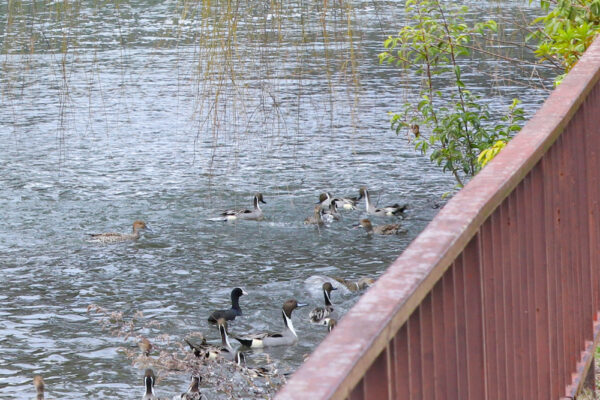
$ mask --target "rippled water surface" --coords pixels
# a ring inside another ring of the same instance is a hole
[[[76,400],[96,393],[106,398],[141,398],[141,371],[116,350],[121,346],[134,345],[134,341],[110,335],[98,322],[99,316],[86,312],[90,303],[131,316],[137,311],[143,312],[145,324],[153,320],[160,324],[139,332],[151,338],[167,333],[175,343],[192,331],[201,331],[217,342],[217,331],[205,322],[210,311],[228,305],[230,288],[241,285],[250,295],[241,298],[244,314],[230,329],[239,333],[280,328],[282,302],[291,297],[312,305],[293,314],[300,340],[296,346],[268,351],[283,370],[294,370],[325,335],[324,327],[306,324],[309,310],[323,301],[321,295],[313,296],[303,282],[312,275],[332,275],[351,279],[380,275],[436,213],[444,193],[453,191],[454,181],[414,152],[404,137],[390,132],[387,111],[396,110],[412,87],[389,66],[379,66],[376,57],[386,36],[399,29],[403,14],[397,2],[359,1],[354,3],[357,84],[350,73],[324,72],[324,54],[348,51],[342,41],[324,49],[317,41],[300,46],[292,39],[301,34],[294,22],[304,11],[291,7],[281,43],[291,42],[274,52],[240,54],[238,61],[240,96],[228,88],[217,122],[206,122],[209,90],[203,87],[209,77],[196,73],[206,55],[191,40],[176,46],[159,45],[165,32],[186,21],[171,18],[173,2],[130,2],[117,20],[107,17],[94,6],[82,8],[89,21],[78,25],[78,50],[69,54],[67,81],[60,72],[61,56],[42,48],[25,55],[3,54],[0,112],[0,399],[33,397],[32,375],[43,374],[51,397]],[[359,186],[368,186],[379,203],[409,203],[402,235],[368,238],[362,230],[352,228],[364,214],[364,204],[331,226],[319,229],[302,224],[323,190],[346,196],[357,196]],[[515,96],[520,96],[530,115],[547,94],[539,90],[525,90],[510,81],[500,81],[498,90],[485,90],[490,80],[484,75],[465,73],[499,111]],[[86,242],[87,232],[130,231],[133,219],[144,219],[154,230],[136,242],[101,246]],[[217,223],[207,220],[226,207],[250,207],[254,192],[264,193],[264,222]],[[161,394],[181,392],[187,381],[187,375],[172,375],[159,384]],[[528,80],[500,61],[472,61],[486,71],[507,69],[515,81]],[[358,296],[333,294],[333,300],[342,314],[356,302]],[[476,3],[476,15],[500,13],[497,3]],[[57,37],[67,28],[50,25],[43,27],[32,25],[32,29]],[[518,14],[522,3],[502,3],[502,12]],[[331,29],[343,32],[345,20],[332,15]],[[318,35],[318,20],[303,34]],[[266,37],[274,33],[257,24]],[[254,21],[268,20],[258,12]],[[239,22],[252,24],[252,17]]]

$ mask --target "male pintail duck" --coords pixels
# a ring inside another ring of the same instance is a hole
[[[242,311],[239,305],[239,298],[243,295],[249,294],[242,289],[237,287],[232,290],[231,295],[231,299],[232,307],[227,310],[221,310],[213,311],[208,318],[209,323],[216,323],[219,318],[223,318],[228,321],[234,320],[238,316],[242,316]]]
[[[245,338],[233,337],[243,345],[252,348],[259,348],[271,346],[292,345],[297,342],[298,338],[293,326],[291,316],[294,309],[306,306],[306,304],[301,304],[294,299],[288,300],[283,304],[282,312],[285,328],[281,333],[263,333]]]
[[[409,206],[405,205],[393,204],[395,205],[379,208],[375,207],[375,206],[371,201],[368,191],[365,187],[361,187],[359,191],[359,199],[364,197],[365,201],[367,214],[375,215],[380,216],[403,216],[405,211]]]
[[[198,376],[192,375],[191,382],[189,386],[187,391],[183,394],[174,396],[172,400],[201,400],[206,399],[199,390],[199,385],[201,378]]]
[[[373,234],[384,235],[393,235],[399,233],[400,224],[390,224],[377,226],[373,226],[369,219],[360,219],[360,225],[366,230],[369,235]]]
[[[323,211],[320,204],[314,207],[314,213],[312,216],[308,217],[304,220],[304,224],[311,225],[315,225],[320,226],[324,224],[323,217]]]
[[[236,365],[246,372],[252,377],[267,377],[277,375],[278,371],[273,365],[266,367],[248,367],[246,364],[246,359],[244,353],[238,349],[235,353],[235,357],[234,361]]]
[[[155,381],[155,377],[154,373],[152,369],[146,369],[145,371],[144,380],[145,392],[143,396],[142,400],[160,400],[155,394],[154,389]]]
[[[325,307],[318,307],[312,310],[309,315],[310,321],[313,323],[319,324],[333,312],[333,307],[331,301],[331,291],[336,290],[330,282],[326,282],[322,285],[324,297]]]
[[[331,203],[335,203],[336,208],[346,210],[352,210],[356,209],[356,205],[358,198],[355,197],[351,198],[334,197],[328,192],[324,192],[319,195],[319,200],[318,204],[324,209],[327,209]]]
[[[219,355],[229,361],[234,361],[234,351],[229,341],[227,330],[227,324],[225,318],[219,318],[217,322],[221,338],[221,346],[220,350]]]
[[[145,230],[151,231],[144,221],[137,220],[133,222],[133,231],[131,234],[119,233],[113,233],[87,234],[90,236],[89,241],[91,242],[108,243],[112,243],[128,241],[134,241],[140,238],[140,231]]]
[[[36,390],[36,399],[39,400],[44,400],[44,391],[45,387],[44,382],[42,376],[38,375],[36,375],[35,377],[34,375],[33,383]]]
[[[254,220],[259,221],[264,218],[263,213],[260,207],[259,203],[266,204],[261,193],[257,193],[254,197],[253,201],[254,205],[254,210],[244,209],[239,210],[233,209],[227,210],[221,213],[222,220],[233,221],[238,219],[249,220]]]
[[[350,292],[355,292],[366,289],[374,284],[375,280],[372,278],[365,277],[361,278],[356,281],[347,280],[339,277],[332,277],[332,278],[346,287]]]
[[[147,357],[149,356],[151,351],[153,347],[151,343],[147,338],[143,337],[138,343],[138,347],[139,347],[143,355]]]

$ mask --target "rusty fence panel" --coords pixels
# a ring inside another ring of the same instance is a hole
[[[510,399],[556,399],[576,397],[590,368],[600,329],[598,318],[600,307],[600,86],[600,40],[596,40],[565,80],[550,96],[540,110],[502,152],[442,209],[436,217],[349,312],[277,395],[277,399]]]

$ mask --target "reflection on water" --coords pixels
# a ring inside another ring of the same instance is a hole
[[[376,65],[383,38],[397,29],[403,13],[396,2],[356,1],[353,10],[356,53],[354,77],[338,68],[349,47],[333,33],[347,31],[346,20],[331,12],[329,45],[317,39],[321,24],[295,25],[299,20],[311,20],[298,9],[285,10],[285,23],[279,28],[256,9],[241,24],[261,20],[251,43],[265,42],[263,53],[239,52],[236,59],[248,68],[233,85],[223,85],[221,112],[207,124],[214,87],[203,83],[207,51],[194,46],[191,27],[178,47],[159,44],[166,30],[194,24],[164,17],[175,2],[152,6],[132,2],[122,9],[121,20],[103,19],[101,10],[82,7],[88,23],[79,22],[79,50],[68,55],[68,81],[57,70],[62,56],[41,49],[28,55],[3,55],[3,99],[0,105],[0,285],[0,398],[31,398],[33,374],[43,374],[51,397],[76,400],[97,391],[106,398],[129,398],[142,392],[142,372],[115,350],[125,342],[108,334],[86,310],[91,303],[130,315],[142,310],[145,320],[161,323],[143,332],[149,338],[165,332],[176,342],[192,331],[202,331],[216,343],[219,333],[205,321],[211,310],[228,305],[231,287],[242,286],[249,294],[240,300],[245,314],[231,325],[235,333],[280,329],[282,301],[293,297],[312,306],[295,312],[295,327],[301,339],[295,347],[268,350],[283,370],[295,368],[325,335],[324,327],[307,324],[309,311],[322,303],[322,294],[309,292],[303,282],[312,275],[333,275],[353,279],[381,274],[435,214],[442,195],[453,190],[454,181],[411,150],[404,137],[391,134],[387,115],[408,93],[392,67]],[[318,229],[303,224],[322,190],[345,196],[357,196],[359,186],[368,186],[379,203],[408,203],[410,207],[402,224],[405,232],[395,237],[368,237],[354,226],[364,214],[364,203],[331,226]],[[146,220],[153,230],[137,242],[105,246],[85,242],[86,234],[103,231],[129,232],[134,219]],[[264,193],[264,222],[217,223],[208,220],[227,207],[250,207],[255,192]],[[546,93],[505,84],[497,91],[485,93],[499,110],[518,94],[531,115]],[[160,383],[160,393],[178,393],[187,385],[189,376],[175,375]],[[342,315],[357,299],[356,295],[333,292],[333,301]],[[479,63],[493,71],[511,67],[487,60]],[[50,39],[69,27],[48,26],[45,33]],[[487,78],[473,73],[466,78],[487,88]],[[502,12],[515,12],[520,4],[504,3]],[[273,50],[266,45],[273,39],[279,44]],[[491,2],[480,7],[497,11]]]

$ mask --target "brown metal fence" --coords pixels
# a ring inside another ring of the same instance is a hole
[[[560,86],[550,96],[540,110],[502,152],[440,211],[438,215],[347,314],[279,393],[277,399],[541,399],[575,398],[591,365],[599,329],[600,293],[600,64],[600,43],[598,39]]]

